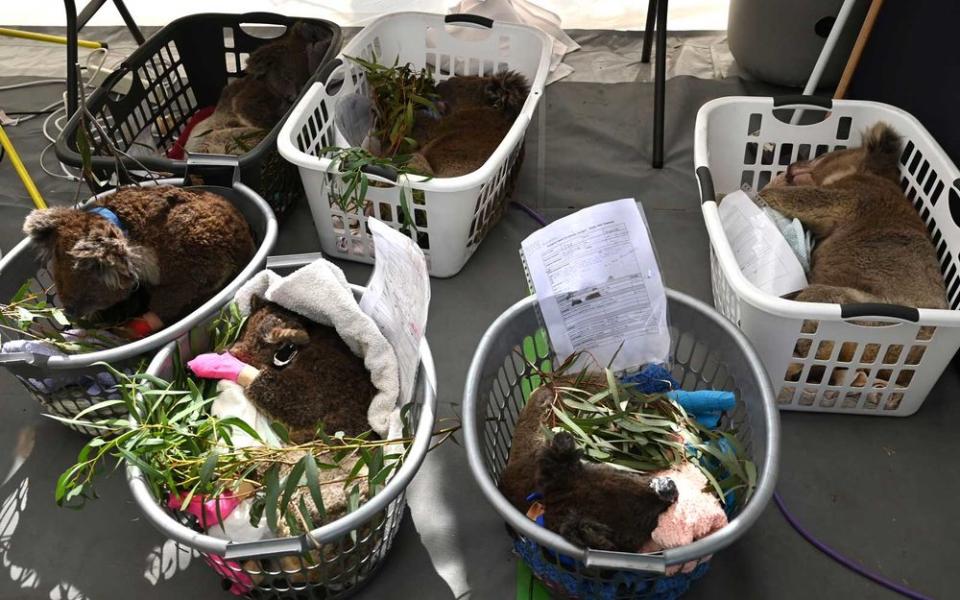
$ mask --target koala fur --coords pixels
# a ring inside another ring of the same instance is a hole
[[[794,296],[797,301],[837,303],[886,303],[922,308],[948,309],[945,286],[936,253],[924,223],[900,187],[898,166],[901,138],[888,124],[879,122],[864,133],[862,147],[831,152],[812,160],[793,163],[759,193],[762,200],[789,218],[796,218],[816,236],[817,243],[813,251],[809,286]],[[817,358],[828,359],[833,350],[832,343],[819,346]],[[839,359],[849,363],[853,358],[853,348],[842,348]],[[891,346],[888,351],[889,362],[895,362],[903,347]],[[807,356],[809,339],[796,348],[797,355]],[[844,370],[835,370],[834,384],[843,384]],[[874,350],[863,355],[864,362],[873,362],[876,358]],[[814,332],[815,324],[804,324],[804,332]],[[800,370],[794,367],[788,378],[798,378]]]
[[[276,304],[254,297],[249,316],[238,339],[228,351],[238,359],[259,369],[260,373],[246,391],[248,397],[264,414],[286,425],[295,444],[315,439],[318,425],[322,422],[328,435],[343,430],[347,436],[356,436],[371,429],[367,419],[368,408],[377,391],[361,357],[355,356],[333,327],[315,323]]]
[[[190,153],[228,154],[235,155],[244,153],[260,142],[281,119],[294,102],[311,75],[317,68],[332,40],[327,29],[298,21],[282,36],[258,48],[249,56],[243,77],[233,80],[223,90],[213,115],[197,124],[184,147]]]
[[[467,174],[480,168],[497,148],[513,124],[530,92],[529,84],[524,76],[512,71],[504,71],[490,76],[455,76],[437,84],[439,118],[424,116],[417,119],[412,137],[418,141],[418,150],[410,163],[425,174],[437,177],[454,177]],[[522,154],[514,168],[515,173],[522,159]]]
[[[563,432],[556,434],[551,442],[546,441],[542,426],[550,412],[552,392],[542,387],[532,394],[520,415],[514,433],[510,456],[499,483],[500,491],[520,512],[526,512],[529,505],[526,499],[531,492],[539,492],[543,495],[544,525],[573,543],[595,549],[636,553],[649,539],[658,522],[659,515],[676,501],[678,493],[674,482],[668,478],[648,477],[607,465],[583,461],[583,454],[569,433]]]
[[[147,306],[165,324],[172,323],[214,295],[248,263],[256,250],[249,226],[240,212],[226,199],[210,192],[162,186],[158,187],[125,187],[96,202],[97,206],[106,207],[117,215],[126,233],[102,216],[79,209],[60,207],[33,211],[26,218],[23,229],[40,251],[42,259],[50,265],[59,299],[68,315],[75,318],[92,318],[144,291],[148,297]]]

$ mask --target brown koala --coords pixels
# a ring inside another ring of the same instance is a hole
[[[674,482],[668,478],[648,477],[606,465],[583,461],[583,454],[569,433],[559,432],[548,444],[542,427],[550,410],[553,394],[547,388],[538,388],[530,397],[517,422],[508,463],[500,478],[499,488],[514,507],[526,514],[529,504],[526,497],[535,492],[542,494],[544,525],[573,543],[595,549],[628,552],[636,552],[648,541],[661,513],[676,501],[678,493]]]
[[[254,297],[249,316],[238,339],[229,350],[230,354],[259,370],[259,374],[246,389],[247,396],[265,415],[286,425],[295,444],[315,439],[318,426],[321,422],[329,435],[342,430],[347,436],[356,436],[370,429],[367,417],[368,408],[377,391],[362,358],[355,355],[332,327],[315,323],[274,303]]]
[[[125,187],[95,202],[95,206],[108,209],[116,215],[122,228],[101,214],[73,208],[59,207],[33,211],[26,218],[23,229],[40,251],[42,259],[50,265],[58,296],[67,314],[75,318],[94,318],[97,314],[125,301],[136,292],[145,290],[148,297],[147,308],[163,324],[169,324],[182,317],[222,289],[252,258],[255,248],[250,228],[241,213],[226,199],[213,193],[168,186],[154,187]]]
[[[490,76],[454,76],[437,85],[439,119],[424,114],[417,120],[413,134],[419,149],[412,160],[412,166],[426,174],[438,177],[454,177],[464,175],[479,169],[497,148],[513,124],[530,92],[529,84],[524,76],[513,71],[504,71]],[[516,172],[522,160],[522,153],[514,168]]]
[[[948,309],[945,286],[936,253],[924,223],[900,187],[898,167],[901,139],[888,124],[880,122],[864,133],[862,147],[831,152],[812,160],[793,163],[759,193],[762,200],[789,218],[796,218],[816,236],[817,243],[813,251],[809,286],[794,296],[796,301],[838,303],[886,303],[922,308]],[[832,342],[818,346],[817,358],[829,359],[833,349]],[[839,359],[846,362],[853,360],[853,348],[842,347]],[[809,340],[801,340],[794,355],[807,356]],[[835,369],[832,384],[844,385],[845,371]],[[889,362],[895,362],[903,348],[892,346],[888,349]],[[805,323],[803,332],[815,332],[815,324]],[[864,377],[856,376],[850,385],[863,385]],[[794,367],[788,378],[799,378],[800,369]],[[869,363],[877,358],[867,352],[862,359]]]
[[[233,80],[223,89],[214,113],[194,128],[185,146],[188,153],[241,154],[256,145],[281,119],[294,102],[311,75],[318,67],[332,40],[328,29],[298,21],[284,35],[258,48],[249,56],[243,77]]]

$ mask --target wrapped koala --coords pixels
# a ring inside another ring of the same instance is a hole
[[[306,443],[316,438],[319,426],[332,436],[340,432],[351,438],[370,430],[384,440],[401,435],[398,367],[395,352],[370,316],[361,311],[341,270],[322,258],[285,277],[266,270],[243,286],[236,295],[237,306],[247,319],[237,340],[225,354],[201,354],[187,364],[200,377],[221,379],[211,413],[219,418],[238,417],[250,424],[267,445],[283,445],[270,426],[276,420],[285,426],[293,443]],[[307,506],[315,527],[339,518],[350,510],[346,486],[331,483],[348,479],[357,462],[356,456],[337,461],[331,456],[319,456],[318,461],[337,467],[319,470],[324,510],[317,509],[308,490],[301,488],[290,497],[289,506],[294,513],[301,502]],[[249,531],[249,522],[234,522],[228,515],[222,524],[210,528],[207,533],[229,539],[291,536],[290,526],[282,518],[272,533],[262,520],[255,535]],[[299,570],[299,560],[293,556],[280,559],[280,568],[286,572]],[[249,446],[261,443],[238,431],[232,440],[234,446]],[[280,471],[281,481],[286,478],[301,455],[296,452]],[[362,470],[356,484],[361,497],[368,495],[367,484]],[[247,516],[253,500],[243,500],[235,510]],[[312,560],[318,561],[325,548],[320,548],[312,553]],[[295,574],[302,581],[311,578],[312,572]],[[216,569],[226,575],[232,570]]]

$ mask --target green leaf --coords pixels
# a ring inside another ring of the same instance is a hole
[[[212,481],[215,474],[215,470],[217,466],[219,455],[214,451],[209,454],[200,469],[199,474],[200,481],[204,484],[208,484]]]
[[[265,511],[268,527],[273,531],[277,531],[279,508],[278,503],[281,490],[280,489],[279,472],[280,464],[273,464],[266,472],[263,479]]]
[[[326,512],[323,499],[320,488],[317,466],[316,462],[312,454],[308,453],[304,459],[305,470],[304,470],[307,486],[314,504],[321,518],[326,518]]]
[[[290,438],[289,433],[287,429],[281,422],[277,421],[272,421],[270,426],[273,431],[277,436],[282,443],[286,444],[290,444]]]
[[[283,493],[280,503],[282,513],[287,511],[292,497],[295,492],[300,486],[300,482],[305,470],[305,457],[296,463],[287,476]]]

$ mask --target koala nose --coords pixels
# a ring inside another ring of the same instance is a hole
[[[661,500],[671,503],[675,502],[678,497],[678,491],[675,483],[672,479],[665,477],[656,477],[651,480],[650,486]]]

